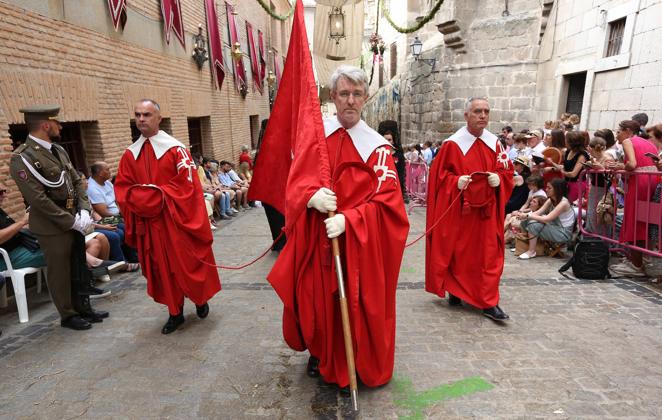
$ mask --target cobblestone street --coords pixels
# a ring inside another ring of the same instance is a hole
[[[501,291],[501,305],[513,319],[506,325],[498,325],[469,307],[449,308],[446,302],[423,291],[424,242],[419,242],[406,250],[400,278],[395,376],[391,383],[378,389],[360,389],[361,418],[658,418],[662,417],[662,294],[655,284],[625,280],[581,281],[560,277],[557,271],[562,261],[549,258],[518,261],[508,253]],[[264,279],[275,259],[271,254],[255,265],[239,271],[221,271],[223,290],[210,303],[210,317],[199,321],[190,301],[185,308],[186,322],[182,329],[166,337],[159,332],[167,317],[165,307],[154,303],[146,294],[145,278],[135,274],[115,275],[111,284],[112,296],[95,302],[96,307],[112,312],[109,318],[86,333],[63,329],[46,294],[29,293],[30,323],[19,324],[15,311],[0,316],[0,365],[0,418],[177,418],[310,418],[329,419],[350,416],[348,400],[338,396],[336,389],[305,376],[306,353],[292,352],[281,339],[281,302]],[[237,265],[258,256],[270,243],[264,210],[252,208],[214,233],[216,258],[224,265]],[[424,227],[424,209],[414,210],[409,240],[418,236]]]

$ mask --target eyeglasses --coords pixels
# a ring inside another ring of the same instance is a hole
[[[4,196],[7,192],[7,190],[5,189],[0,189],[0,196]]]

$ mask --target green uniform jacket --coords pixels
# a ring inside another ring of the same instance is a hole
[[[86,191],[64,148],[55,143],[51,146],[57,149],[59,159],[50,151],[46,149],[29,137],[25,143],[17,148],[12,155],[10,165],[10,172],[24,198],[30,207],[29,220],[30,230],[39,235],[55,235],[63,233],[71,229],[75,219],[76,212],[82,209],[91,210]],[[21,156],[48,181],[57,182],[64,169],[65,182],[62,186],[54,188],[47,187],[40,182],[26,166]],[[67,210],[66,205],[69,198],[74,198],[73,208]],[[72,186],[75,197],[71,197],[70,186]]]

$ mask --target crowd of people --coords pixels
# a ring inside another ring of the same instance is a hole
[[[506,216],[504,222],[505,239],[511,251],[518,252],[518,259],[527,260],[539,256],[535,249],[540,239],[552,247],[563,247],[575,240],[580,229],[576,221],[581,220],[583,229],[625,243],[660,250],[659,222],[650,224],[635,221],[636,201],[660,202],[662,186],[659,175],[641,175],[662,170],[662,124],[648,124],[648,116],[643,112],[619,123],[615,130],[604,128],[591,133],[577,129],[580,119],[576,114],[563,114],[558,121],[546,121],[543,129],[526,129],[516,133],[511,126],[504,126],[498,138],[515,170],[513,191],[506,205]],[[440,150],[443,141],[431,142],[427,140],[424,144],[394,145],[397,150],[403,150],[403,174],[411,179],[406,181],[401,178],[402,184],[425,182],[428,169]],[[650,261],[637,251],[630,251],[621,262],[609,268],[615,274],[625,276],[658,276],[658,270],[645,270]],[[516,249],[515,245],[518,238],[526,246],[524,250]],[[403,187],[405,199],[412,198]],[[398,138],[396,134],[386,139]]]

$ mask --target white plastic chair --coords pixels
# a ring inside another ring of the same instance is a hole
[[[27,323],[29,319],[25,285],[25,275],[35,273],[37,273],[37,290],[39,294],[41,290],[42,268],[28,267],[18,269],[14,269],[11,263],[8,252],[4,248],[0,248],[0,254],[2,254],[7,269],[1,273],[5,277],[11,278],[17,307],[19,316],[19,323]]]

